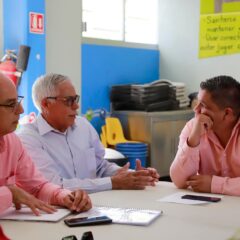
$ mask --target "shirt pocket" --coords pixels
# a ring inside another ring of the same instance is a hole
[[[79,150],[75,165],[76,169],[76,173],[77,177],[82,179],[87,178],[96,178],[96,162],[95,149],[93,148],[87,148],[89,149]]]

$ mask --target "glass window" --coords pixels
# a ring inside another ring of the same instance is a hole
[[[83,20],[86,24],[86,31],[83,31],[83,37],[97,38],[133,42],[140,43],[157,44],[157,36],[158,38],[157,28],[158,20],[157,16],[158,10],[158,0],[83,0]]]
[[[107,39],[116,40],[123,40],[123,33],[122,29],[123,21],[123,0],[83,0],[83,22],[86,22],[86,32],[82,32],[84,37],[90,37]]]
[[[157,5],[158,0],[126,0],[125,13],[125,40],[129,42],[137,42],[142,43],[157,44],[157,36],[158,38],[157,30],[158,18],[157,20],[158,3]]]

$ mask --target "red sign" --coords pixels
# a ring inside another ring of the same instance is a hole
[[[29,21],[30,33],[43,34],[44,32],[44,14],[32,12],[30,12],[29,15]]]

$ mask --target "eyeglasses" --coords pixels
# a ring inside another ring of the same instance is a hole
[[[66,106],[72,107],[74,104],[75,103],[77,104],[79,102],[80,96],[78,95],[74,96],[60,97],[47,97],[47,99],[51,99],[63,101]]]
[[[7,108],[12,109],[12,112],[16,112],[19,107],[21,104],[24,98],[24,96],[18,96],[17,99],[18,100],[14,102],[9,104],[0,104],[0,107],[4,107]]]

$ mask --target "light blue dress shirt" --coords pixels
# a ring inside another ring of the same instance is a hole
[[[112,189],[112,185],[110,176],[114,175],[120,167],[103,159],[104,153],[104,148],[100,141],[98,134],[89,122],[85,118],[79,117],[75,119],[75,124],[67,129],[65,133],[60,132],[49,125],[40,114],[33,123],[26,124],[22,125],[18,134],[28,152],[40,170],[48,180],[65,188],[72,190],[78,189],[80,188],[85,190],[89,193],[94,192],[108,190]]]

